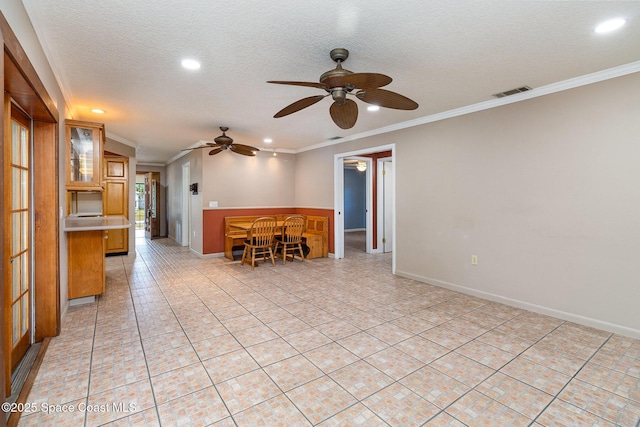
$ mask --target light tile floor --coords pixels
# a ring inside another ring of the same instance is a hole
[[[166,238],[149,242],[137,238],[137,256],[107,258],[107,291],[93,304],[70,308],[60,336],[52,340],[28,400],[31,412],[22,414],[20,425],[93,426],[104,425],[225,426],[613,426],[635,427],[640,417],[640,341],[469,296],[391,275],[390,255],[366,255],[357,242],[347,244],[345,260],[316,259],[306,263],[262,264],[254,270],[222,258],[201,259]]]

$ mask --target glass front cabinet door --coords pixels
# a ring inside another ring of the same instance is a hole
[[[103,124],[70,120],[66,120],[66,186],[67,190],[88,190],[103,191],[102,174],[102,153],[104,145],[105,133]]]

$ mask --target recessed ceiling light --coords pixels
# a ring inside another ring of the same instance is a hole
[[[90,111],[97,114],[104,114],[105,112],[104,110],[96,108],[95,108]]]
[[[621,18],[614,19],[608,20],[598,25],[595,29],[595,33],[607,33],[618,29],[625,25],[627,19]]]
[[[181,63],[184,68],[192,70],[196,70],[200,68],[201,66],[200,62],[196,60],[192,59],[183,59]]]
[[[271,143],[274,141],[270,138],[264,138],[263,142],[264,141],[266,143]]]
[[[368,106],[367,109],[369,111],[377,111],[381,108],[379,106],[375,105],[370,105],[372,106]]]

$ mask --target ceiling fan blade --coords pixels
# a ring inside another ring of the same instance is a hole
[[[349,84],[357,88],[362,89],[370,89],[385,86],[392,82],[392,78],[383,74],[375,73],[352,73],[342,77],[344,83]]]
[[[209,152],[210,157],[211,156],[217,154],[225,150],[221,147],[217,147],[213,149]]]
[[[247,156],[255,156],[256,151],[260,151],[258,149],[251,147],[239,144],[234,144],[230,146],[230,148],[235,153]]]
[[[235,147],[241,149],[249,151],[256,151],[256,152],[260,151],[259,149],[254,147],[242,144],[233,143],[231,147]]]
[[[318,102],[328,95],[317,95],[301,99],[291,104],[284,108],[274,115],[274,118],[282,117],[293,113],[303,109],[312,105]]]
[[[182,151],[189,151],[198,149],[209,148],[210,148],[214,145],[210,144],[206,144],[208,145],[203,145],[198,147],[194,147],[181,150]]]
[[[330,108],[330,114],[334,122],[338,126],[343,129],[348,129],[352,128],[355,124],[357,120],[358,114],[358,110],[357,105],[354,101],[350,99],[346,99],[343,104],[339,104],[337,101],[332,104]]]
[[[321,89],[325,89],[325,90],[329,88],[326,84],[322,83],[308,82],[286,81],[267,81],[267,83],[279,84],[290,85],[300,86],[313,87]]]
[[[381,107],[405,110],[413,110],[418,108],[418,104],[414,101],[402,95],[383,89],[368,89],[364,90],[361,90],[356,93],[357,98],[365,102],[377,105]]]

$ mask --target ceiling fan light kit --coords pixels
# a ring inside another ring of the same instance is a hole
[[[337,48],[330,51],[330,56],[337,64],[336,68],[325,72],[320,76],[319,83],[309,82],[285,81],[267,81],[269,83],[313,87],[325,90],[327,95],[316,95],[301,99],[287,106],[274,115],[274,118],[280,118],[308,107],[331,95],[333,102],[330,108],[330,115],[335,124],[343,129],[350,129],[355,125],[358,115],[357,104],[346,96],[351,95],[364,102],[381,107],[405,110],[413,110],[418,108],[418,103],[400,94],[379,88],[393,82],[391,77],[377,73],[355,73],[342,67],[342,63],[348,58],[349,53],[347,49]]]
[[[220,129],[223,133],[214,139],[214,143],[207,142],[206,144],[199,147],[189,148],[180,151],[188,151],[196,149],[211,148],[208,154],[213,155],[217,154],[223,151],[230,150],[235,153],[247,156],[254,156],[260,151],[258,148],[242,144],[234,143],[232,138],[226,135],[226,131],[228,131],[229,127],[220,127]]]

